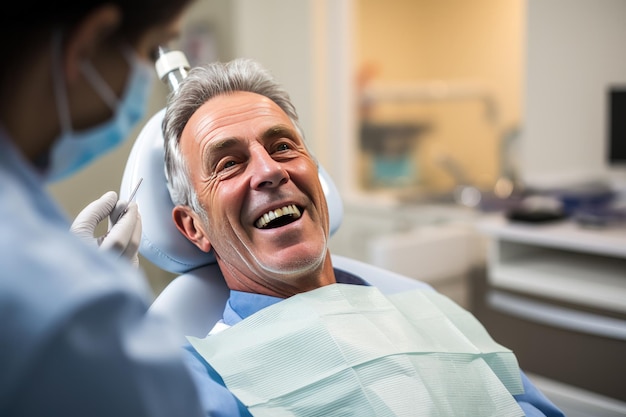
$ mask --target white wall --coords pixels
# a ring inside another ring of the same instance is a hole
[[[528,183],[539,186],[552,186],[606,176],[609,172],[605,159],[606,144],[605,95],[607,87],[614,83],[626,84],[626,0],[527,0],[527,16],[526,73],[523,124],[521,143],[521,169],[524,180]]]

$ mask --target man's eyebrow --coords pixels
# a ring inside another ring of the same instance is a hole
[[[230,138],[226,138],[214,141],[213,142],[209,144],[208,148],[211,150],[216,150],[214,151],[231,148],[237,144],[241,142],[241,140],[235,137],[228,137]]]
[[[213,141],[207,145],[203,153],[204,160],[209,160],[212,156],[221,151],[227,150],[233,148],[242,141],[235,137],[230,137],[222,139]]]
[[[271,139],[279,137],[285,137],[294,139],[298,137],[295,129],[285,125],[277,125],[268,129],[263,133],[262,138],[264,140]]]

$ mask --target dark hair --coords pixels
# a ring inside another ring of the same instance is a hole
[[[11,7],[5,8],[0,15],[0,37],[3,41],[2,53],[3,57],[0,69],[0,83],[4,85],[8,77],[24,65],[29,65],[28,59],[34,51],[47,46],[54,30],[60,28],[69,32],[80,20],[98,7],[109,4],[118,6],[122,13],[123,19],[119,28],[114,35],[122,37],[130,41],[134,40],[149,28],[164,23],[181,13],[192,0],[71,0],[46,1],[36,0],[12,2]]]

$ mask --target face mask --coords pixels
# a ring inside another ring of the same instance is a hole
[[[129,47],[122,50],[130,66],[130,72],[124,92],[120,100],[93,67],[90,62],[84,62],[81,66],[82,73],[100,96],[113,112],[113,117],[100,125],[78,132],[73,131],[70,118],[66,87],[61,71],[61,37],[57,36],[55,41],[54,54],[53,74],[56,102],[62,130],[61,135],[54,144],[49,157],[45,178],[49,182],[58,181],[76,172],[97,158],[111,151],[123,142],[129,135],[133,127],[144,115],[148,96],[152,82],[153,72],[149,65],[141,60]]]

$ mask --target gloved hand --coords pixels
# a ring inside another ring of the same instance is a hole
[[[139,263],[138,256],[138,251],[141,238],[141,220],[136,203],[132,202],[128,205],[126,201],[117,199],[117,193],[111,190],[85,207],[77,216],[71,226],[70,231],[89,244],[98,246],[102,250],[107,250],[129,259],[134,266],[138,267]],[[108,232],[103,236],[95,237],[95,230],[98,224],[108,217]],[[127,210],[119,220],[116,220],[125,209]]]

